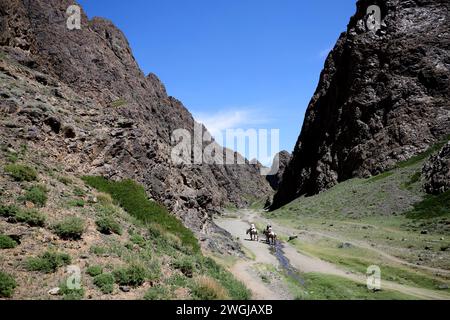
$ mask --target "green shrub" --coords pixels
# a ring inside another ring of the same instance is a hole
[[[73,191],[73,193],[75,196],[82,197],[86,195],[86,192],[82,189],[79,187],[75,187]]]
[[[42,186],[34,186],[27,191],[22,199],[25,201],[29,201],[40,207],[44,207],[47,201],[47,192],[48,192],[46,188]]]
[[[92,247],[91,245],[90,252],[98,256],[100,256],[107,253],[107,249],[104,247],[102,247],[94,245]]]
[[[104,273],[106,274],[101,274],[96,276],[94,279],[94,284],[100,289],[103,294],[109,294],[113,292],[114,288],[115,279],[113,275],[110,273]]]
[[[167,287],[161,285],[157,285],[149,289],[144,296],[144,300],[168,300],[171,298],[170,291]]]
[[[68,206],[71,207],[84,207],[85,205],[85,201],[81,199],[73,199],[68,201]]]
[[[183,258],[175,260],[176,261],[172,262],[172,266],[176,269],[180,270],[184,275],[190,278],[193,276],[194,268],[194,260],[190,257],[183,257]]]
[[[10,206],[0,205],[0,216],[7,218],[17,216],[15,215],[19,212],[19,208],[15,206]]]
[[[62,239],[67,240],[77,240],[81,239],[81,237],[84,231],[85,225],[83,220],[77,217],[70,217],[57,224],[53,228],[54,232]]]
[[[145,268],[141,266],[136,265],[132,265],[126,268],[116,269],[113,273],[116,282],[120,285],[127,285],[135,287],[142,285],[145,281],[147,277],[147,273]]]
[[[204,275],[196,278],[194,284],[192,287],[192,293],[197,299],[204,300],[226,300],[230,298],[226,289],[218,282],[214,279],[208,276]]]
[[[139,234],[135,233],[133,233],[130,237],[130,241],[134,244],[138,245],[143,248],[146,244],[145,238]]]
[[[38,211],[33,209],[29,210],[19,210],[14,217],[16,221],[21,223],[25,223],[32,227],[44,227],[46,219],[45,216]]]
[[[17,242],[10,237],[6,235],[0,234],[0,249],[11,249],[16,247],[17,246]]]
[[[62,295],[64,300],[74,300],[74,301],[83,299],[85,294],[85,290],[83,288],[77,289],[70,289],[67,285],[67,281],[64,282],[59,285],[60,290],[59,294]]]
[[[90,276],[95,277],[103,273],[103,268],[100,266],[91,266],[87,268],[87,272]]]
[[[73,183],[73,181],[68,177],[63,176],[59,176],[58,175],[57,180],[65,185],[69,185]]]
[[[120,225],[113,218],[109,217],[102,217],[96,221],[98,231],[104,234],[108,235],[114,233],[120,235],[122,234],[122,229]]]
[[[71,262],[71,258],[68,254],[55,252],[56,251],[48,251],[38,257],[29,258],[26,262],[26,266],[29,271],[37,271],[47,273],[53,273],[59,268],[63,266],[69,265]]]
[[[4,272],[0,271],[0,297],[3,298],[9,298],[13,295],[14,291],[14,290],[17,286],[17,284],[14,278],[10,275]]]
[[[15,164],[11,164],[6,166],[5,167],[5,171],[11,175],[14,179],[15,180],[20,182],[25,181],[29,182],[34,181],[37,179],[37,172],[32,168],[27,166]]]
[[[117,182],[108,180],[102,177],[94,177],[91,176],[82,178],[86,183],[91,186],[102,192],[109,193],[115,201],[121,205],[130,215],[147,224],[155,223],[161,225],[164,230],[177,236],[181,239],[184,246],[191,248],[192,251],[199,252],[200,248],[199,244],[192,231],[185,227],[181,221],[167,211],[167,209],[155,202],[149,200],[144,188],[132,180],[125,180]]]

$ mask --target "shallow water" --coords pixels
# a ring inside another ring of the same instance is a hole
[[[291,265],[288,259],[285,255],[283,249],[284,245],[280,242],[278,240],[275,246],[271,246],[270,251],[277,259],[279,262],[281,266],[288,276],[296,281],[303,286],[305,285],[305,281],[304,280],[300,275],[298,271]]]

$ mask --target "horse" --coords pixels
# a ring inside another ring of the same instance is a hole
[[[249,235],[250,233],[250,237],[251,241],[258,241],[258,232],[256,228],[251,228],[247,230],[246,234]]]
[[[276,246],[277,236],[271,229],[267,229],[263,232],[266,237],[267,240],[266,240],[268,244]]]

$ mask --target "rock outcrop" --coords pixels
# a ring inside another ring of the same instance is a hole
[[[424,151],[450,132],[450,28],[449,17],[450,3],[446,0],[396,0],[378,1],[359,0],[357,4],[357,11],[350,21],[347,32],[343,33],[327,59],[316,91],[308,107],[303,127],[290,163],[286,169],[278,192],[274,197],[273,210],[302,195],[314,195],[352,177],[368,177],[390,169],[397,163]],[[379,31],[369,28],[367,11],[370,5],[378,5],[381,11],[381,22]]]
[[[423,172],[425,179],[424,187],[427,193],[432,194],[438,194],[443,193],[450,190],[450,143],[449,141],[437,155],[431,157],[426,163],[423,168]]]
[[[240,206],[245,205],[248,197],[263,197],[270,192],[270,186],[260,174],[258,167],[246,161],[244,165],[179,165],[171,162],[172,134],[175,129],[185,129],[192,133],[196,124],[192,116],[180,101],[168,95],[164,86],[154,74],[144,75],[135,61],[125,35],[109,21],[99,18],[89,20],[81,10],[81,29],[68,30],[66,9],[75,2],[71,0],[0,0],[0,95],[1,123],[0,132],[1,142],[7,146],[18,148],[24,141],[36,152],[45,152],[45,156],[61,164],[65,170],[81,175],[102,175],[112,179],[132,178],[145,186],[149,195],[166,206],[183,220],[187,226],[198,232],[207,233],[215,227],[210,223],[210,214],[228,202]]]
[[[278,171],[275,175],[271,175],[267,176],[267,180],[272,188],[275,190],[278,190],[284,172],[292,157],[292,156],[289,152],[284,150],[280,152],[275,156],[274,161],[272,168],[272,172]]]

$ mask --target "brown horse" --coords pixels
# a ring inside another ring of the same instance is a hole
[[[263,233],[266,237],[267,241],[268,244],[272,245],[276,246],[277,236],[270,228],[269,230],[265,229]]]
[[[251,228],[247,230],[246,234],[249,235],[250,233],[250,237],[251,241],[258,241],[258,232],[255,228]]]

